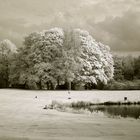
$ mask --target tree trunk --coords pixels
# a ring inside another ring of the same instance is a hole
[[[68,90],[71,90],[71,81],[68,81]]]
[[[42,88],[41,78],[38,84],[39,88],[39,89],[43,89]]]

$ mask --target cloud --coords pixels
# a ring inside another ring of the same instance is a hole
[[[94,24],[93,34],[95,34],[97,39],[100,40],[105,43],[112,47],[113,50],[116,51],[140,51],[140,42],[139,38],[140,34],[140,17],[139,19],[140,12],[126,11],[123,16],[119,17],[111,18],[113,17],[105,17],[107,18],[103,21],[97,24]]]
[[[10,39],[18,45],[22,45],[23,37],[31,32],[36,31],[40,31],[44,29],[48,29],[57,26],[67,28],[81,28],[89,31],[93,36],[97,40],[109,45],[113,51],[140,51],[139,43],[140,30],[139,32],[140,26],[139,18],[140,12],[140,0],[23,0],[0,0],[0,40],[6,38]]]

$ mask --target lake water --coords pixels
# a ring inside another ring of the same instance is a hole
[[[102,113],[106,116],[111,117],[121,117],[125,118],[129,117],[137,119],[140,119],[140,105],[108,105],[110,106],[106,105],[92,105],[94,106],[89,106],[82,108],[74,108],[76,111],[77,109],[77,111],[82,109],[83,110],[89,111],[91,113]]]
[[[0,92],[0,140],[49,140],[72,140],[70,139],[79,140],[138,140],[140,137],[140,119],[134,119],[130,118],[126,119],[117,119],[110,117],[102,117],[103,111],[105,115],[106,113],[105,109],[109,108],[113,108],[116,106],[105,106],[103,109],[102,106],[90,106],[89,109],[81,109],[83,112],[87,110],[87,114],[76,114],[69,112],[61,112],[54,109],[48,109],[46,110],[42,108],[47,104],[50,104],[52,100],[55,100],[62,104],[81,101],[93,101],[96,103],[111,101],[115,102],[119,101],[123,101],[124,97],[128,97],[128,100],[132,102],[140,101],[140,91],[79,91],[72,91],[71,94],[68,94],[67,91],[39,91],[19,90],[1,89]],[[95,114],[94,113],[99,112],[99,116]],[[135,111],[137,106],[133,106]],[[77,109],[70,108],[72,111]],[[69,95],[71,98],[71,100],[68,99]],[[138,108],[139,112],[139,105]]]

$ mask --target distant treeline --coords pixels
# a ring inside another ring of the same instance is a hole
[[[113,57],[114,61],[114,76],[113,80],[112,80],[109,82],[108,83],[104,88],[107,89],[121,89],[119,90],[123,89],[128,90],[130,89],[131,90],[136,89],[140,89],[140,56],[138,57],[127,56],[123,57],[115,56]]]

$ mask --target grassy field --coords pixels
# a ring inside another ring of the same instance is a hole
[[[138,140],[140,136],[139,130],[140,128],[140,119],[136,120],[131,118],[123,119],[110,118],[103,116],[99,116],[88,114],[77,114],[65,112],[61,112],[54,110],[44,110],[43,108],[46,104],[50,104],[54,100],[63,102],[86,101],[90,101],[100,103],[98,102],[113,101],[123,101],[124,97],[128,97],[128,100],[133,101],[140,101],[140,91],[97,91],[99,90],[91,91],[72,91],[69,95],[67,91],[37,91],[19,90],[1,89],[0,92],[0,140],[94,140]],[[70,100],[68,99],[70,96]],[[37,98],[34,97],[37,96]]]

